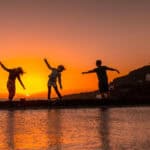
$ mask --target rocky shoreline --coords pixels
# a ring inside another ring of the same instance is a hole
[[[65,108],[91,108],[96,107],[94,108],[107,107],[119,107],[143,106],[150,106],[150,100],[148,99],[100,99],[72,99],[68,100],[63,99],[62,102],[55,102],[51,103],[46,100],[40,100],[18,101],[14,101],[10,103],[11,102],[5,101],[1,101],[0,104],[0,109],[48,109]]]

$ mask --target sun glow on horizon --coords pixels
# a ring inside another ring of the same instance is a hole
[[[47,94],[45,95],[42,93],[47,93],[47,87],[48,76],[51,72],[44,63],[42,59],[41,58],[31,59],[24,58],[20,59],[12,59],[5,61],[1,61],[9,68],[20,66],[22,66],[24,70],[26,73],[25,74],[21,76],[21,80],[22,80],[26,88],[25,90],[22,88],[18,80],[16,78],[16,95],[21,94],[25,96],[23,97],[30,98],[35,97],[35,95],[43,97],[43,96],[47,97]],[[62,80],[63,88],[60,92],[64,95],[89,91],[96,90],[97,88],[97,79],[95,74],[88,75],[84,76],[80,73],[85,69],[82,67],[78,68],[75,66],[64,65],[68,68],[62,74]],[[3,89],[1,89],[1,93],[7,93],[6,83],[8,77],[8,73],[1,69],[0,68],[0,73],[2,73],[1,80],[0,82]],[[52,60],[50,61],[52,66],[57,67],[57,65],[53,65],[53,61]],[[55,92],[52,91],[52,96],[56,96]]]

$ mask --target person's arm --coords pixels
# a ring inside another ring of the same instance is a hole
[[[6,71],[8,72],[12,69],[8,69],[7,67],[5,67],[4,63],[3,65],[1,61],[0,63],[1,67]]]
[[[118,72],[117,73],[119,74],[120,73],[119,70],[113,68],[107,67],[106,66],[107,70]]]
[[[61,73],[58,77],[58,80],[60,88],[62,89],[62,85],[61,78]]]
[[[91,70],[87,71],[81,73],[83,74],[94,73],[95,72],[95,68],[94,70]]]
[[[20,77],[21,76],[17,76],[18,79],[22,87],[25,89],[25,87]]]
[[[51,70],[55,69],[52,67],[51,66],[48,62],[47,59],[44,59],[44,61],[49,69]]]

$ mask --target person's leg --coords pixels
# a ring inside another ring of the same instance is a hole
[[[12,101],[14,96],[15,96],[15,82],[11,81],[8,81],[7,85],[8,93],[9,91],[9,96],[8,97],[9,101]]]
[[[15,92],[14,91],[10,91],[9,89],[9,97],[8,97],[10,102],[11,100],[12,102],[14,95],[15,97]]]
[[[54,88],[60,100],[62,99],[62,97],[57,87],[58,86],[54,86]]]
[[[109,87],[108,82],[104,82],[104,87],[103,85],[104,89],[104,98],[107,99],[109,98],[109,89],[108,85]]]
[[[109,91],[108,84],[107,80],[105,81],[106,80],[99,82],[99,90],[101,94],[103,100],[104,99],[108,99],[109,95]]]
[[[101,83],[100,81],[98,82],[99,94],[100,94],[102,99],[104,98],[103,87],[102,81]]]
[[[48,100],[51,100],[51,86],[48,86]]]
[[[99,80],[98,85],[98,91],[100,95],[101,93],[101,84]]]
[[[105,99],[105,93],[103,92],[101,93],[102,99]]]
[[[107,91],[104,93],[104,98],[107,99],[108,99],[109,95]]]

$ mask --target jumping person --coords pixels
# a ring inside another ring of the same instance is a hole
[[[109,97],[108,96],[109,94],[108,81],[107,71],[106,73],[107,70],[114,71],[116,71],[118,73],[120,72],[116,69],[105,66],[102,66],[102,61],[100,60],[96,60],[96,64],[97,68],[95,68],[95,69],[84,72],[82,72],[82,74],[95,73],[97,74],[98,80],[99,82],[98,83],[99,91],[102,97],[103,98]]]
[[[7,83],[7,87],[9,94],[8,98],[10,102],[12,101],[15,95],[16,89],[15,83],[16,79],[16,77],[19,81],[22,87],[25,89],[25,87],[20,77],[20,75],[23,75],[24,73],[23,69],[21,67],[10,69],[6,68],[2,63],[1,61],[0,63],[1,67],[6,71],[10,74],[9,75]]]
[[[58,96],[60,101],[61,101],[62,97],[58,89],[57,84],[57,79],[58,77],[58,82],[61,90],[62,88],[61,75],[61,71],[62,73],[65,69],[66,68],[62,65],[60,65],[56,68],[54,68],[48,63],[47,59],[44,59],[44,61],[49,69],[52,71],[50,75],[49,74],[48,87],[48,100],[51,101],[51,87],[53,87],[54,88],[56,93],[57,93]]]

